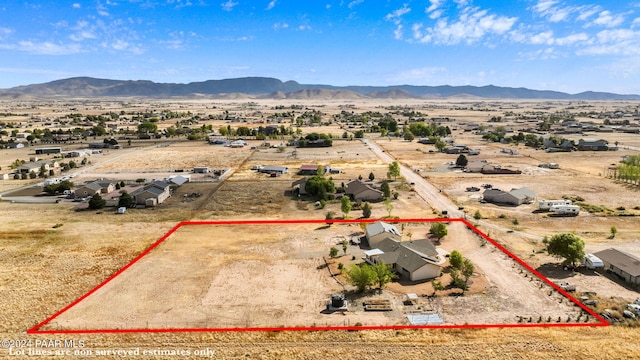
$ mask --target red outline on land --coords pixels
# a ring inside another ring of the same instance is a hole
[[[609,326],[608,322],[523,261],[464,219],[458,218],[446,218],[428,219],[419,218],[415,219],[395,219],[386,221],[394,223],[454,222],[462,222],[470,229],[505,253],[512,259],[552,287],[599,321],[598,323],[509,324],[476,324],[454,325],[432,325],[362,326],[326,327],[317,327],[237,328],[177,328],[155,329],[124,329],[38,330],[107,284],[153,250],[181,227],[187,225],[248,225],[271,224],[326,224],[328,220],[233,220],[211,221],[195,221],[181,222],[129,263],[97,286],[79,298],[50,317],[28,330],[26,334],[79,334],[102,333],[160,333],[183,332],[232,332],[255,331],[277,331],[342,330],[377,330],[402,329],[453,328],[503,328],[558,327],[578,327]],[[331,223],[372,223],[382,219],[362,219],[352,220],[334,219]]]

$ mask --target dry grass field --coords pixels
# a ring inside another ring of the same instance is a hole
[[[154,142],[134,141],[133,146],[91,158],[91,168],[77,180],[105,177],[122,178],[193,166],[230,167],[235,172],[222,183],[192,183],[178,189],[166,203],[155,209],[133,209],[119,216],[109,210],[77,212],[67,204],[23,204],[0,202],[0,309],[0,339],[84,339],[89,349],[213,349],[217,358],[241,358],[288,359],[337,357],[347,359],[429,358],[582,359],[636,359],[640,351],[638,329],[622,325],[603,328],[520,328],[371,331],[307,331],[303,332],[86,334],[64,335],[25,335],[26,331],[66,306],[116,272],[180,221],[220,219],[323,219],[329,209],[340,214],[340,203],[330,201],[324,209],[316,209],[312,201],[290,198],[291,182],[300,177],[294,173],[301,164],[332,165],[344,172],[333,176],[336,184],[374,172],[377,182],[386,177],[387,166],[360,142],[336,140],[331,148],[287,150],[281,154],[275,149],[234,149],[178,140],[168,146],[146,147]],[[147,322],[193,321],[186,328],[210,324],[259,324],[279,318],[278,324],[344,325],[346,319],[334,314],[328,322],[316,309],[336,285],[317,267],[319,256],[328,255],[328,242],[343,234],[338,225],[321,231],[332,236],[301,237],[303,228],[283,234],[265,230],[239,234],[231,228],[204,231],[182,229],[156,251],[155,272],[144,268],[144,258],[129,274],[113,284],[115,292],[108,295],[97,293],[61,318],[56,326],[75,328],[86,326],[86,312],[94,313],[93,324],[126,322],[135,328]],[[624,155],[638,153],[623,146],[640,147],[640,135],[611,133],[586,134],[622,144],[620,151],[552,153],[484,141],[469,132],[454,130],[455,141],[481,151],[477,157],[522,170],[522,176],[492,176],[451,172],[445,164],[458,156],[427,152],[434,146],[368,135],[389,154],[414,169],[472,216],[478,209],[488,223],[541,237],[569,230],[584,238],[591,253],[612,246],[640,254],[638,217],[615,216],[618,206],[636,214],[638,189],[603,178],[602,173]],[[506,111],[552,113],[570,106],[562,101],[434,100],[218,100],[80,99],[19,104],[4,100],[0,105],[4,111],[29,115],[1,119],[15,124],[23,131],[39,125],[27,123],[30,117],[54,117],[70,113],[72,107],[85,114],[162,109],[217,116],[224,111],[248,117],[257,112],[272,113],[276,105],[302,104],[331,116],[342,111],[385,111],[391,107],[413,108],[434,117],[448,117],[458,122],[487,124],[491,116],[503,116]],[[441,245],[448,250],[459,249],[478,265],[471,291],[463,297],[443,296],[437,305],[451,323],[464,324],[470,316],[516,322],[515,316],[542,316],[541,307],[548,306],[548,316],[576,315],[575,307],[558,302],[535,282],[523,277],[515,264],[487,246],[480,246],[476,237],[454,228]],[[464,188],[489,183],[504,190],[527,185],[543,197],[582,196],[585,203],[612,208],[610,215],[581,213],[577,218],[553,218],[533,213],[533,206],[501,207],[473,200]],[[559,261],[542,253],[542,243],[486,226],[478,227],[534,267],[556,280],[567,280],[567,274],[552,267]],[[568,278],[586,291],[593,289],[609,301],[633,300],[639,293],[610,279],[586,273],[574,273]],[[401,187],[392,214],[401,217],[435,217],[431,208],[407,187]],[[633,102],[573,102],[571,107],[608,111],[637,107]],[[288,166],[291,172],[275,179],[250,170],[254,164]],[[1,150],[0,165],[4,171],[15,158],[28,158],[33,148]],[[394,282],[386,292],[402,294],[406,290],[429,294],[431,285],[400,286]],[[318,131],[341,136],[345,129],[335,125],[302,129],[304,133]],[[38,181],[4,180],[0,182],[0,192]],[[248,315],[239,309],[256,301],[269,311]],[[178,299],[188,305],[182,308],[168,308],[156,299]],[[373,218],[388,215],[382,204],[374,204]],[[560,170],[540,169],[538,163],[558,162]],[[202,192],[199,198],[183,203],[182,194]],[[223,306],[222,316],[197,309]],[[500,153],[501,148],[516,148],[520,154],[513,156]],[[619,229],[616,239],[607,239],[611,225]],[[218,127],[228,123],[218,120],[201,122]],[[296,317],[282,311],[287,305],[296,309]],[[257,273],[262,275],[241,283],[238,279]],[[282,300],[294,292],[291,302],[281,306]],[[160,122],[159,127],[164,129],[176,121]],[[157,282],[168,282],[168,288],[158,289]],[[0,348],[0,357],[8,357],[8,350]],[[352,210],[350,217],[360,217],[360,210]],[[142,296],[149,301],[140,304],[135,296]],[[267,297],[252,296],[267,289]],[[385,323],[380,316],[369,323]],[[353,316],[349,324],[363,320]],[[499,125],[516,126],[511,121]],[[414,228],[414,235],[425,230]]]

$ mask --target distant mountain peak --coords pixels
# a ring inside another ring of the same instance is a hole
[[[585,100],[640,100],[640,95],[623,95],[604,92],[587,91],[577,94],[572,94],[547,90],[533,90],[521,87],[515,88],[492,85],[480,86],[422,86],[408,85],[386,86],[338,86],[314,84],[301,84],[292,80],[283,82],[275,77],[246,77],[204,81],[185,84],[175,83],[157,83],[147,80],[115,80],[86,77],[76,77],[57,80],[46,83],[21,86],[0,90],[0,94],[15,96],[24,95],[47,97],[55,96],[66,97],[133,96],[156,97],[191,96],[210,96],[219,97],[234,93],[233,97],[241,97],[243,93],[249,98],[253,96],[264,98],[293,99],[333,99],[388,98],[395,99],[469,97],[475,98]]]

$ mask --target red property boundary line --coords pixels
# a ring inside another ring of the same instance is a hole
[[[289,224],[327,224],[327,220],[232,220],[210,221],[196,221],[180,222],[167,233],[129,263],[97,286],[64,308],[27,331],[27,334],[85,334],[108,333],[164,333],[197,332],[234,332],[257,331],[293,331],[346,330],[382,330],[455,328],[456,329],[475,328],[527,328],[550,327],[582,327],[609,326],[609,323],[596,313],[587,307],[505,248],[479,230],[465,219],[457,218],[439,218],[433,219],[417,218],[415,219],[400,219],[386,220],[393,223],[458,222],[462,222],[471,230],[495,246],[519,264],[559,292],[599,321],[598,323],[511,324],[476,324],[454,325],[427,325],[415,326],[411,325],[377,326],[309,327],[287,327],[227,328],[177,328],[155,329],[103,329],[63,330],[39,330],[44,326],[107,284],[153,250],[181,227],[189,225],[258,225]],[[383,219],[358,219],[352,220],[334,219],[330,223],[372,223]]]

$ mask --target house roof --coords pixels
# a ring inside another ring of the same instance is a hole
[[[295,186],[304,184],[306,183],[308,179],[305,177],[300,179],[299,179],[292,182],[291,187],[295,187]]]
[[[431,241],[427,239],[423,239],[403,242],[398,241],[391,238],[386,238],[377,244],[376,247],[385,253],[398,251],[402,249],[406,249],[422,257],[431,258],[436,258],[438,254],[437,250]]]
[[[317,171],[318,167],[318,165],[308,164],[304,164],[306,165],[301,165],[300,168],[301,171]]]
[[[92,183],[88,183],[80,187],[79,189],[84,188],[88,188],[95,191],[100,191],[102,188],[102,186],[95,182],[90,182]]]
[[[427,239],[408,242],[402,242],[389,238],[387,238],[378,244],[377,248],[370,251],[378,250],[383,253],[378,255],[380,260],[387,264],[394,264],[405,269],[411,273],[429,264],[440,266],[437,262],[437,251],[431,242]],[[419,249],[433,254],[434,259],[431,259],[431,256],[425,257],[423,253],[416,249]]]
[[[517,188],[512,189],[509,193],[519,199],[528,199],[526,198],[532,199],[536,197],[536,193],[532,190],[528,188],[524,187],[523,188],[515,189]]]
[[[610,264],[622,270],[628,274],[635,277],[640,275],[640,258],[613,248],[607,249],[593,254],[605,262]]]
[[[159,180],[155,180],[146,186],[152,187],[151,186],[159,188],[164,191],[166,189],[169,187],[170,187],[170,183],[165,181]]]
[[[373,191],[382,194],[382,192],[378,190],[371,187],[370,185],[366,184],[359,180],[355,180],[350,182],[346,185],[346,188],[345,192],[350,195],[356,195],[360,193],[368,190],[369,191]]]
[[[381,221],[379,221],[366,226],[366,233],[370,236],[374,236],[384,232],[392,234],[397,236],[401,236],[401,235],[395,226]]]
[[[153,184],[149,184],[144,186],[133,191],[130,195],[134,197],[135,197],[142,194],[146,192],[148,192],[156,196],[156,197],[164,192],[165,190],[156,186],[151,185]]]

